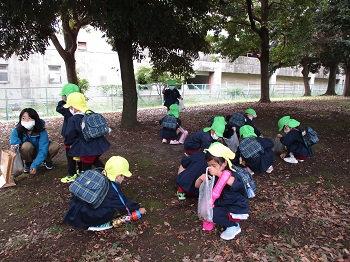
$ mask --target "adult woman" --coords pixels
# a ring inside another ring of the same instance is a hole
[[[24,161],[25,165],[24,169],[24,173],[36,174],[38,167],[43,163],[47,170],[51,170],[53,167],[52,162],[52,158],[58,153],[59,149],[59,144],[55,142],[49,142],[48,134],[44,127],[45,123],[41,118],[40,120],[38,113],[34,109],[30,108],[26,108],[21,111],[19,118],[19,122],[13,130],[10,136],[10,144],[12,148],[20,147],[21,156]]]

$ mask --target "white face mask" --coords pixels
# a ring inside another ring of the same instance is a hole
[[[175,87],[173,86],[169,86],[170,91],[171,90],[174,90]]]
[[[75,114],[74,109],[69,108],[70,113],[73,115]]]
[[[284,127],[284,133],[286,134],[290,132],[290,128],[288,127]]]
[[[21,121],[21,125],[28,130],[31,130],[35,125],[35,121],[28,121],[30,122]]]
[[[211,133],[211,137],[215,140],[218,140],[220,138],[215,134],[217,133],[213,133],[212,135]]]

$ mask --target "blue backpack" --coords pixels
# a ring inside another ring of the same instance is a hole
[[[257,138],[248,137],[250,138],[245,138],[239,143],[239,147],[241,154],[244,158],[254,158],[259,157],[260,153],[264,153],[264,149],[261,145],[256,139]]]
[[[82,201],[90,205],[95,209],[98,208],[103,201],[106,196],[109,189],[109,180],[106,176],[101,173],[101,170],[97,169],[91,169],[83,172],[79,174],[77,178],[74,181],[69,187],[69,191],[75,196]]]
[[[172,115],[168,115],[163,118],[161,123],[163,128],[169,129],[171,130],[175,130],[177,129],[177,125],[178,121],[176,117]]]
[[[317,132],[310,127],[309,126],[305,126],[305,127],[300,129],[302,136],[304,142],[307,147],[310,147],[318,143],[319,142],[319,138],[318,137]]]
[[[245,117],[243,113],[237,112],[238,113],[234,113],[229,119],[229,122],[234,125],[240,127],[242,127],[245,123]]]
[[[81,123],[82,133],[85,139],[85,140],[89,141],[99,137],[101,137],[109,133],[109,128],[106,119],[100,114],[89,110],[87,111],[86,111]]]
[[[241,178],[244,184],[247,198],[251,198],[255,197],[255,193],[254,192],[257,188],[255,184],[251,174],[241,167],[236,166],[232,167],[236,170],[236,172]]]

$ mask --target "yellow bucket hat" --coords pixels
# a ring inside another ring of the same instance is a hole
[[[68,95],[66,105],[65,103],[64,108],[68,108],[71,106],[72,106],[76,109],[82,112],[85,112],[90,109],[88,107],[86,104],[86,100],[85,97],[82,93],[76,92],[74,92]]]
[[[230,169],[234,171],[236,170],[231,166],[233,166],[231,160],[235,158],[235,153],[231,151],[228,147],[218,142],[215,142],[211,144],[209,148],[204,150],[205,153],[208,152],[212,155],[216,157],[221,157],[225,159],[228,163]]]
[[[129,164],[127,160],[123,157],[119,156],[113,156],[106,162],[105,167],[106,174],[109,180],[114,181],[115,181],[117,176],[119,175],[123,175],[126,177],[131,177],[132,173],[129,170]]]

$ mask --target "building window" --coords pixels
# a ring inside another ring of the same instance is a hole
[[[49,66],[49,83],[61,83],[61,66]]]
[[[85,42],[78,42],[78,50],[81,51],[86,51],[87,49],[87,43]]]
[[[7,83],[8,81],[8,65],[0,65],[0,83]]]

